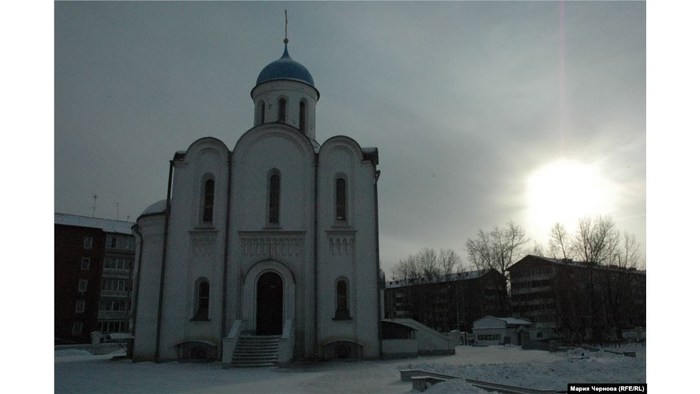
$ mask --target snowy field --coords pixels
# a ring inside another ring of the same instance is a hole
[[[628,349],[614,349],[636,351],[638,357],[634,358],[603,352],[591,352],[579,349],[565,353],[552,353],[507,346],[477,347],[459,346],[454,356],[437,356],[398,360],[347,362],[331,362],[297,365],[287,368],[222,369],[220,363],[189,364],[172,362],[158,364],[150,362],[135,363],[125,359],[111,360],[116,354],[96,356],[84,351],[70,350],[57,351],[54,355],[55,393],[283,393],[412,393],[411,382],[401,382],[399,370],[413,368],[504,384],[545,389],[566,389],[566,383],[603,382],[616,382],[633,383],[646,382],[646,353],[644,347],[634,346]],[[487,393],[462,381],[451,381],[433,386],[426,393]]]

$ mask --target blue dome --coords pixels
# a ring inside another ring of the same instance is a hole
[[[286,43],[284,52],[281,58],[267,65],[260,73],[257,79],[256,86],[268,81],[279,80],[292,80],[305,83],[315,88],[313,78],[307,69],[302,65],[291,58],[288,53]]]

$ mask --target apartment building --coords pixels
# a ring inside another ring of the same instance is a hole
[[[131,227],[133,223],[123,221],[56,213],[54,232],[54,278],[55,282],[54,299],[55,324],[54,333],[56,343],[88,343],[91,339],[90,334],[95,331],[107,333],[126,332],[130,330],[131,278],[135,247]]]
[[[510,300],[513,313],[534,323],[538,338],[556,337],[574,340],[611,340],[620,338],[622,330],[646,326],[646,272],[632,268],[596,265],[591,263],[529,255],[509,267],[511,290]]]
[[[506,285],[506,278],[495,269],[473,271],[461,272],[439,277],[431,281],[424,278],[388,281],[384,290],[385,318],[389,319],[404,318],[412,318],[440,332],[446,332],[457,329],[461,331],[471,331],[472,323],[477,320],[487,315],[508,315],[508,303]]]

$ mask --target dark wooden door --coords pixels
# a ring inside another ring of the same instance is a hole
[[[258,279],[257,288],[256,335],[281,335],[283,327],[283,283],[281,277],[275,273],[269,272],[264,274]]]

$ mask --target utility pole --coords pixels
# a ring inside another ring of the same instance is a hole
[[[98,194],[94,194],[93,197],[93,204],[92,215],[93,219],[95,217],[96,201],[98,196],[96,195]]]

